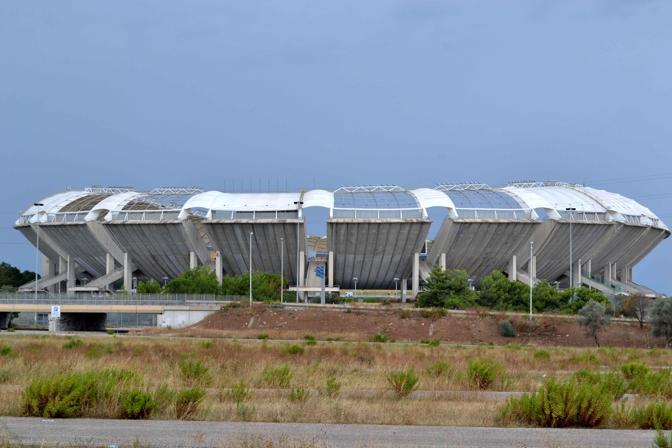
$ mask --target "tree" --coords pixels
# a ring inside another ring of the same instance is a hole
[[[220,288],[215,273],[205,266],[193,269],[187,270],[183,274],[169,282],[165,288],[167,292],[181,294],[218,294]]]
[[[140,282],[137,287],[137,292],[141,294],[159,294],[163,291],[160,285],[156,280],[152,279],[145,282]]]
[[[591,299],[590,301],[579,310],[579,324],[584,327],[587,335],[592,337],[599,348],[600,346],[598,336],[604,327],[610,323],[609,318],[605,313],[606,310],[603,304]]]
[[[624,316],[638,319],[640,329],[644,327],[648,312],[654,300],[641,294],[636,294],[625,297],[621,309]]]
[[[584,287],[578,288],[569,288],[564,290],[561,294],[560,301],[562,305],[562,311],[575,314],[588,303],[592,300],[606,306],[610,305],[610,301],[603,294],[596,290]]]
[[[525,311],[529,309],[529,287],[521,282],[509,280],[502,272],[494,271],[492,273],[482,278],[480,284],[481,289],[477,301],[479,305],[492,308],[503,310]]]
[[[666,340],[666,347],[669,347],[672,343],[672,299],[665,299],[661,298],[656,300],[654,305],[651,310],[650,315],[650,322],[652,326],[653,335],[658,337],[663,336]]]
[[[559,310],[562,306],[561,295],[557,288],[549,283],[545,280],[541,280],[533,287],[533,305],[535,310],[540,312],[552,310]]]
[[[22,271],[6,262],[2,262],[0,265],[0,287],[7,286],[14,290],[19,287],[34,280],[35,278],[35,273],[28,271]]]
[[[444,271],[439,267],[435,266],[430,273],[429,277],[424,286],[424,290],[417,295],[416,306],[421,307],[445,307],[453,309],[462,309],[476,305],[475,299],[476,293],[469,287],[468,278],[466,271],[453,269]]]

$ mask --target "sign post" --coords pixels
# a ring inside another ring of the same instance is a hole
[[[50,314],[49,319],[49,331],[54,332],[58,331],[58,323],[61,317],[61,305],[52,305]]]

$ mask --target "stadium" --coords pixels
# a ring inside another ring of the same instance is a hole
[[[609,295],[640,293],[653,296],[655,292],[633,281],[633,267],[671,234],[667,227],[649,208],[621,195],[577,184],[557,182],[518,182],[495,188],[484,184],[443,184],[430,188],[407,189],[397,186],[369,186],[341,187],[334,191],[318,189],[296,192],[235,193],[184,188],[159,188],[146,192],[125,188],[91,188],[67,191],[43,198],[22,212],[14,226],[42,253],[42,276],[37,283],[24,284],[20,291],[94,293],[133,289],[139,280],[154,279],[164,284],[192,267],[207,266],[215,271],[218,279],[255,270],[283,275],[297,294],[310,295],[323,289],[336,294],[343,290],[400,290],[403,298],[414,298],[433,266],[464,269],[474,283],[494,270],[505,272],[509,278],[528,282],[543,279],[563,287],[586,285]]]

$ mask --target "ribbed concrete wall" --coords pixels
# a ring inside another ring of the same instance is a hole
[[[81,269],[85,270],[94,276],[100,276],[105,274],[106,270],[106,250],[98,241],[88,228],[85,223],[65,223],[61,224],[44,224],[40,226],[40,232],[43,233],[53,240],[56,244],[72,256]]]
[[[512,257],[523,246],[527,247],[540,223],[532,221],[513,221],[509,222],[477,220],[456,220],[446,219],[437,235],[427,261],[432,265],[439,263],[441,253],[446,253],[446,268],[463,269],[477,282],[482,277],[496,270],[505,271]]]
[[[130,222],[112,222],[105,225],[120,249],[128,253],[134,266],[149,277],[160,281],[164,277],[175,278],[189,268],[189,255],[191,250],[181,222],[144,222],[140,223]]]
[[[343,288],[354,288],[353,276],[358,278],[357,287],[363,289],[394,289],[394,278],[410,278],[412,269],[413,255],[421,250],[429,232],[430,222],[425,220],[390,221],[384,220],[354,220],[340,218],[328,220],[328,232],[329,250],[334,252],[334,285]]]
[[[629,251],[624,251],[621,256],[616,260],[617,266],[634,266],[638,263],[653,250],[659,243],[670,235],[670,232],[662,229],[649,228],[647,232],[643,233],[638,240],[638,244]]]
[[[623,258],[632,258],[630,254],[639,250],[643,240],[649,232],[649,228],[622,224],[618,223],[614,223],[604,242],[596,242],[590,252],[586,257],[591,260],[591,264],[592,274],[595,276],[610,263],[615,263],[619,264]]]
[[[42,232],[40,228],[40,252],[46,256],[51,260],[56,262],[59,258],[59,248],[53,247],[46,242],[42,237]],[[21,226],[17,228],[31,244],[36,245],[36,233],[34,229],[30,226]],[[65,255],[61,250],[61,255]]]
[[[298,225],[299,251],[305,251],[305,238],[303,222],[298,220],[236,220],[234,221],[221,221],[203,222],[203,226],[216,249],[221,252],[224,272],[228,275],[238,275],[249,271],[249,234],[253,231],[252,246],[252,265],[254,271],[270,272],[280,274],[281,270],[281,238],[284,238],[284,275],[291,284],[296,284],[297,256],[297,227]]]
[[[570,234],[569,223],[565,222],[556,222],[547,239],[540,247],[535,248],[535,254],[537,258],[537,277],[553,281],[569,271],[569,239]],[[612,230],[612,223],[572,223],[572,232],[573,259],[576,263],[579,259],[587,260],[587,256],[595,243],[599,241]]]

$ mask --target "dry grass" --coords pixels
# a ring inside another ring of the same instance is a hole
[[[471,388],[466,373],[469,359],[486,358],[502,364],[505,373],[497,379],[491,389],[497,391],[532,391],[548,377],[564,378],[583,366],[592,369],[615,368],[626,362],[641,361],[657,369],[672,364],[672,352],[659,349],[627,349],[543,348],[549,355],[535,356],[540,348],[532,346],[447,346],[431,347],[420,344],[388,344],[353,342],[320,342],[316,345],[301,344],[304,350],[302,354],[290,354],[284,342],[248,340],[203,340],[186,338],[108,337],[80,337],[83,343],[72,348],[64,348],[67,339],[51,336],[5,335],[0,340],[12,347],[12,356],[0,358],[0,415],[21,415],[20,396],[31,379],[61,372],[116,368],[129,369],[141,375],[147,388],[153,390],[163,385],[175,390],[193,385],[195,378],[185,378],[178,367],[183,360],[201,361],[208,369],[201,385],[208,393],[196,418],[208,420],[238,420],[284,422],[314,422],[491,426],[495,424],[501,398],[485,394],[472,393],[464,398],[461,394]],[[390,371],[413,368],[420,374],[419,391],[409,398],[396,399],[385,377]],[[287,365],[291,372],[290,388],[304,388],[309,396],[306,400],[289,401],[289,390],[272,386],[262,373],[265,369]],[[339,396],[330,399],[326,393],[326,380],[333,375],[342,385]],[[228,390],[242,381],[249,387],[249,395],[236,401]],[[158,409],[153,418],[175,418],[173,409]],[[445,368],[432,371],[431,366],[441,363]]]

